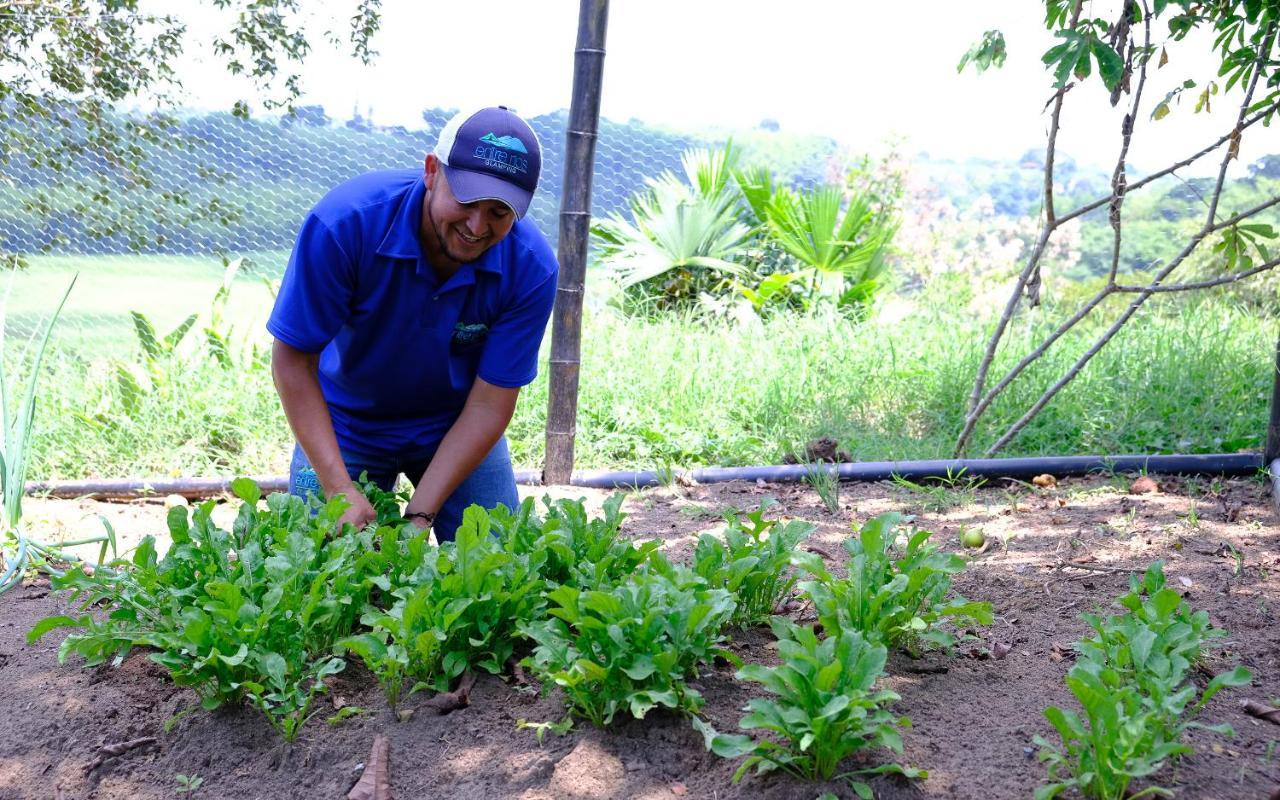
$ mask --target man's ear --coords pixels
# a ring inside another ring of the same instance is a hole
[[[433,153],[429,153],[425,156],[424,163],[424,179],[428,189],[432,188],[440,169],[440,163],[437,157]]]

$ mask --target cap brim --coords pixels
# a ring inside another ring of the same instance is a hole
[[[459,202],[470,203],[485,200],[495,200],[503,203],[511,208],[518,218],[523,218],[528,210],[533,194],[492,175],[457,168],[441,164],[447,179],[450,191]]]

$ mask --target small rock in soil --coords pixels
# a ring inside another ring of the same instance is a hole
[[[1161,490],[1159,484],[1149,476],[1143,475],[1134,480],[1130,488],[1130,494],[1144,494],[1157,493]]]

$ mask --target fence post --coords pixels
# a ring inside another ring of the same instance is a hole
[[[1277,513],[1280,514],[1280,338],[1278,338],[1275,363],[1273,369],[1273,392],[1270,405],[1269,421],[1265,444],[1263,464],[1270,469],[1272,489],[1272,501]]]
[[[553,318],[549,378],[549,392],[543,481],[547,484],[568,484],[572,472],[579,383],[583,295],[590,217],[590,204],[595,148],[597,138],[608,6],[608,0],[581,0],[570,111],[566,133],[565,168],[559,227],[559,275]]]

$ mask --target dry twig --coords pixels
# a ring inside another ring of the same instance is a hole
[[[155,737],[142,737],[134,740],[103,745],[97,752],[95,759],[84,768],[84,773],[88,774],[103,764],[109,758],[119,756],[138,748],[156,744],[157,740]]]

